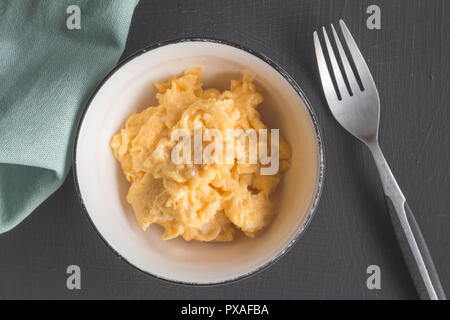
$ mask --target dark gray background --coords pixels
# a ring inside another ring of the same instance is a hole
[[[78,201],[71,171],[63,186],[18,227],[0,237],[0,298],[76,298],[237,299],[311,299],[404,299],[417,298],[394,237],[374,163],[365,147],[340,128],[332,117],[321,93],[313,53],[312,32],[321,26],[337,22],[340,17],[347,22],[371,69],[380,94],[381,110],[380,140],[386,156],[407,198],[425,237],[446,291],[450,295],[450,259],[449,164],[450,144],[449,136],[450,8],[448,1],[419,0],[389,1],[313,1],[220,1],[149,1],[141,0],[135,12],[124,56],[157,41],[188,36],[206,36],[220,38],[242,44],[266,54],[288,71],[304,90],[311,102],[320,122],[325,143],[326,173],[322,198],[314,219],[302,238],[284,258],[266,271],[237,283],[212,287],[192,287],[169,284],[145,275],[118,258],[101,240],[91,226]],[[82,291],[66,290],[66,267],[71,264],[80,265],[82,272]],[[367,30],[366,25],[366,8],[371,4],[380,5],[382,12],[382,30]],[[372,264],[380,265],[382,273],[382,289],[370,291],[366,287],[366,267]]]

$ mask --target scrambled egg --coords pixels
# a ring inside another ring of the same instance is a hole
[[[165,228],[163,239],[170,239],[181,236],[186,240],[215,241],[233,241],[237,227],[250,237],[269,224],[275,214],[274,205],[268,196],[275,191],[280,181],[281,175],[289,166],[290,150],[284,139],[280,137],[279,152],[280,169],[276,175],[260,175],[260,164],[239,164],[236,160],[232,163],[222,164],[174,164],[170,157],[172,148],[178,143],[170,138],[173,130],[182,128],[194,131],[194,120],[200,123],[206,129],[220,129],[223,133],[227,129],[267,129],[255,108],[264,100],[249,76],[244,74],[241,80],[231,80],[230,90],[221,92],[217,89],[202,89],[202,68],[194,67],[185,70],[181,76],[172,78],[163,83],[156,83],[158,106],[149,107],[141,112],[130,115],[123,129],[111,138],[110,144],[115,157],[120,163],[125,176],[131,184],[127,198],[143,231],[153,222]]]

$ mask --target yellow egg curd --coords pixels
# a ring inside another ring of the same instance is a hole
[[[171,78],[163,83],[156,83],[158,105],[149,107],[141,112],[130,115],[126,121],[125,127],[112,137],[110,143],[114,156],[120,163],[126,178],[131,184],[127,198],[143,231],[153,222],[165,228],[162,238],[166,240],[181,236],[186,240],[215,241],[232,241],[238,228],[250,237],[254,237],[255,233],[269,224],[275,215],[275,207],[269,197],[276,189],[282,174],[289,166],[290,150],[288,145],[281,136],[279,142],[279,171],[273,175],[262,175],[259,168],[263,166],[259,160],[256,164],[240,163],[235,159],[226,163],[190,164],[175,164],[171,157],[171,152],[177,143],[172,136],[174,129],[185,129],[192,133],[194,129],[194,122],[201,125],[205,129],[217,129],[225,134],[225,129],[267,129],[266,125],[261,121],[257,107],[264,100],[249,75],[243,74],[242,79],[231,81],[230,89],[222,92],[215,88],[202,89],[202,67],[193,67],[185,70],[181,76]]]

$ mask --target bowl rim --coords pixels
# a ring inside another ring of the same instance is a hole
[[[325,173],[325,168],[324,145],[318,121],[309,101],[303,91],[297,83],[285,70],[266,55],[243,45],[226,40],[209,37],[184,37],[170,39],[156,42],[134,52],[118,62],[111,70],[97,85],[84,106],[83,110],[76,126],[76,130],[72,160],[74,181],[77,197],[85,214],[90,222],[91,226],[107,246],[122,260],[137,270],[146,275],[167,283],[187,286],[208,287],[234,283],[249,278],[266,270],[272,266],[282,258],[294,245],[301,237],[312,219],[317,209],[322,192]],[[204,283],[183,281],[165,278],[158,275],[142,269],[129,261],[111,245],[103,236],[97,228],[90,216],[82,197],[77,174],[77,147],[83,121],[92,102],[105,83],[120,69],[126,64],[143,54],[147,52],[164,46],[188,42],[205,42],[230,46],[250,54],[266,63],[281,75],[290,85],[303,102],[307,110],[314,129],[318,151],[318,175],[315,193],[303,222],[296,231],[291,241],[281,250],[269,260],[257,268],[246,273],[233,278],[221,281]]]

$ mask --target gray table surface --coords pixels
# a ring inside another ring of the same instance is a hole
[[[330,114],[321,92],[313,54],[312,32],[321,26],[337,22],[340,17],[347,22],[371,69],[380,94],[381,109],[380,142],[421,228],[435,262],[444,288],[450,295],[450,223],[449,200],[450,180],[449,157],[450,153],[449,110],[450,86],[450,3],[446,1],[405,0],[391,1],[330,0],[266,1],[201,1],[141,0],[134,14],[124,57],[145,46],[161,40],[191,36],[205,36],[225,39],[248,46],[269,56],[289,72],[301,85],[311,102],[320,122],[325,143],[326,173],[323,195],[315,217],[302,238],[288,254],[266,271],[237,283],[212,287],[187,287],[163,282],[141,273],[117,257],[96,234],[78,202],[71,171],[62,187],[21,224],[10,232],[0,235],[0,298],[76,298],[227,299],[415,299],[417,295],[409,277],[393,233],[374,163],[365,147],[340,128]],[[66,267],[72,264],[80,265],[82,274],[82,290],[66,289]],[[381,267],[381,290],[368,290],[366,286],[366,267],[373,264]],[[381,7],[381,30],[369,30],[366,26],[366,9],[372,3]]]

